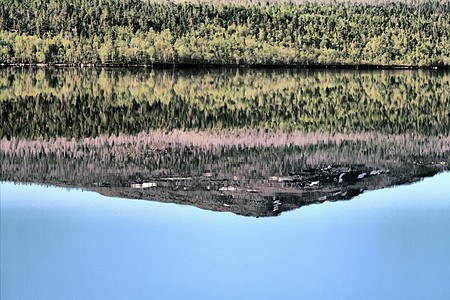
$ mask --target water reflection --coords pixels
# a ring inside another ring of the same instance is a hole
[[[308,204],[349,199],[365,191],[412,182],[448,169],[450,162],[450,77],[448,72],[415,71],[244,70],[240,69],[196,70],[46,69],[8,69],[0,69],[1,140],[0,155],[2,165],[0,181],[28,182],[89,189],[110,196],[144,199],[192,205],[211,210],[228,211],[247,216],[273,216]]]
[[[231,211],[238,214],[252,216],[272,216],[307,204],[349,199],[364,191],[413,182],[447,169],[450,162],[450,137],[429,137],[418,134],[389,135],[377,133],[365,133],[343,134],[318,132],[314,133],[269,131],[239,130],[240,131],[172,132],[154,131],[131,136],[124,135],[77,140],[60,138],[48,141],[43,140],[3,139],[0,143],[2,166],[1,180],[42,183],[61,186],[86,188],[109,196],[144,199],[193,205],[206,209],[220,211]]]
[[[105,69],[13,69],[0,69],[0,98],[1,112],[0,137],[49,138],[62,136],[80,138],[123,133],[132,134],[159,128],[190,130],[250,128],[265,128],[291,130],[380,131],[386,133],[400,133],[412,131],[430,135],[448,134],[450,127],[450,74],[446,71],[340,71],[318,70],[243,70],[239,69],[209,70],[173,70],[165,71]]]
[[[447,283],[450,275],[450,217],[450,173],[443,173],[416,184],[366,193],[351,201],[313,205],[284,214],[277,218],[244,218],[228,213],[215,213],[190,207],[104,197],[96,193],[42,186],[1,183],[1,256],[2,300],[15,299],[186,299],[392,299],[447,299],[450,295],[450,287]]]

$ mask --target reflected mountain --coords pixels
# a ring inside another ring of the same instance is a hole
[[[349,199],[365,191],[413,182],[448,169],[450,158],[450,77],[449,71],[419,70],[372,71],[346,70],[269,69],[192,69],[170,70],[72,68],[0,68],[0,137],[1,181],[26,182],[88,189],[110,196],[186,204],[217,211],[227,211],[246,216],[272,216],[307,204]]]
[[[2,139],[0,145],[2,166],[1,181],[27,182],[87,189],[109,196],[185,204],[216,211],[227,211],[246,216],[273,216],[308,204],[350,199],[365,191],[414,182],[448,169],[450,162],[450,137],[430,137],[417,134],[389,135],[371,132],[363,133],[289,132],[246,129],[248,130],[194,132],[174,131],[167,132],[159,130],[135,135],[106,136],[78,140],[61,138],[46,140]]]

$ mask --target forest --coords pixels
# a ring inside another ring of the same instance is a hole
[[[331,1],[327,3],[303,2],[283,2],[267,5],[265,1],[251,3],[227,2],[164,2],[128,0],[0,0],[0,64],[139,65],[279,65],[315,66],[320,65],[381,66],[450,67],[450,1],[431,0],[409,3],[400,1],[388,2],[341,2]]]

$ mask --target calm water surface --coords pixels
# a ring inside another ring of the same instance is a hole
[[[6,181],[1,184],[1,299],[218,299],[247,299],[252,298],[275,299],[447,299],[450,295],[448,280],[450,276],[450,189],[450,173],[444,173],[415,184],[365,193],[349,201],[310,205],[274,218],[247,218],[228,213],[217,213],[187,206],[104,197],[92,192],[35,185],[17,185]]]
[[[360,299],[450,299],[450,255],[450,75],[448,71],[395,70],[391,71],[265,69],[197,69],[175,70],[64,68],[0,68],[1,292],[1,299]]]

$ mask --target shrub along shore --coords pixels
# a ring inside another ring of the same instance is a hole
[[[280,3],[272,5],[257,2],[250,6],[233,3],[182,2],[178,3],[132,0],[0,0],[0,65],[17,65],[138,66],[190,66],[194,65],[213,66],[266,66],[397,67],[450,67],[450,1],[424,1],[413,4],[402,2],[372,4],[368,2],[322,3]]]

